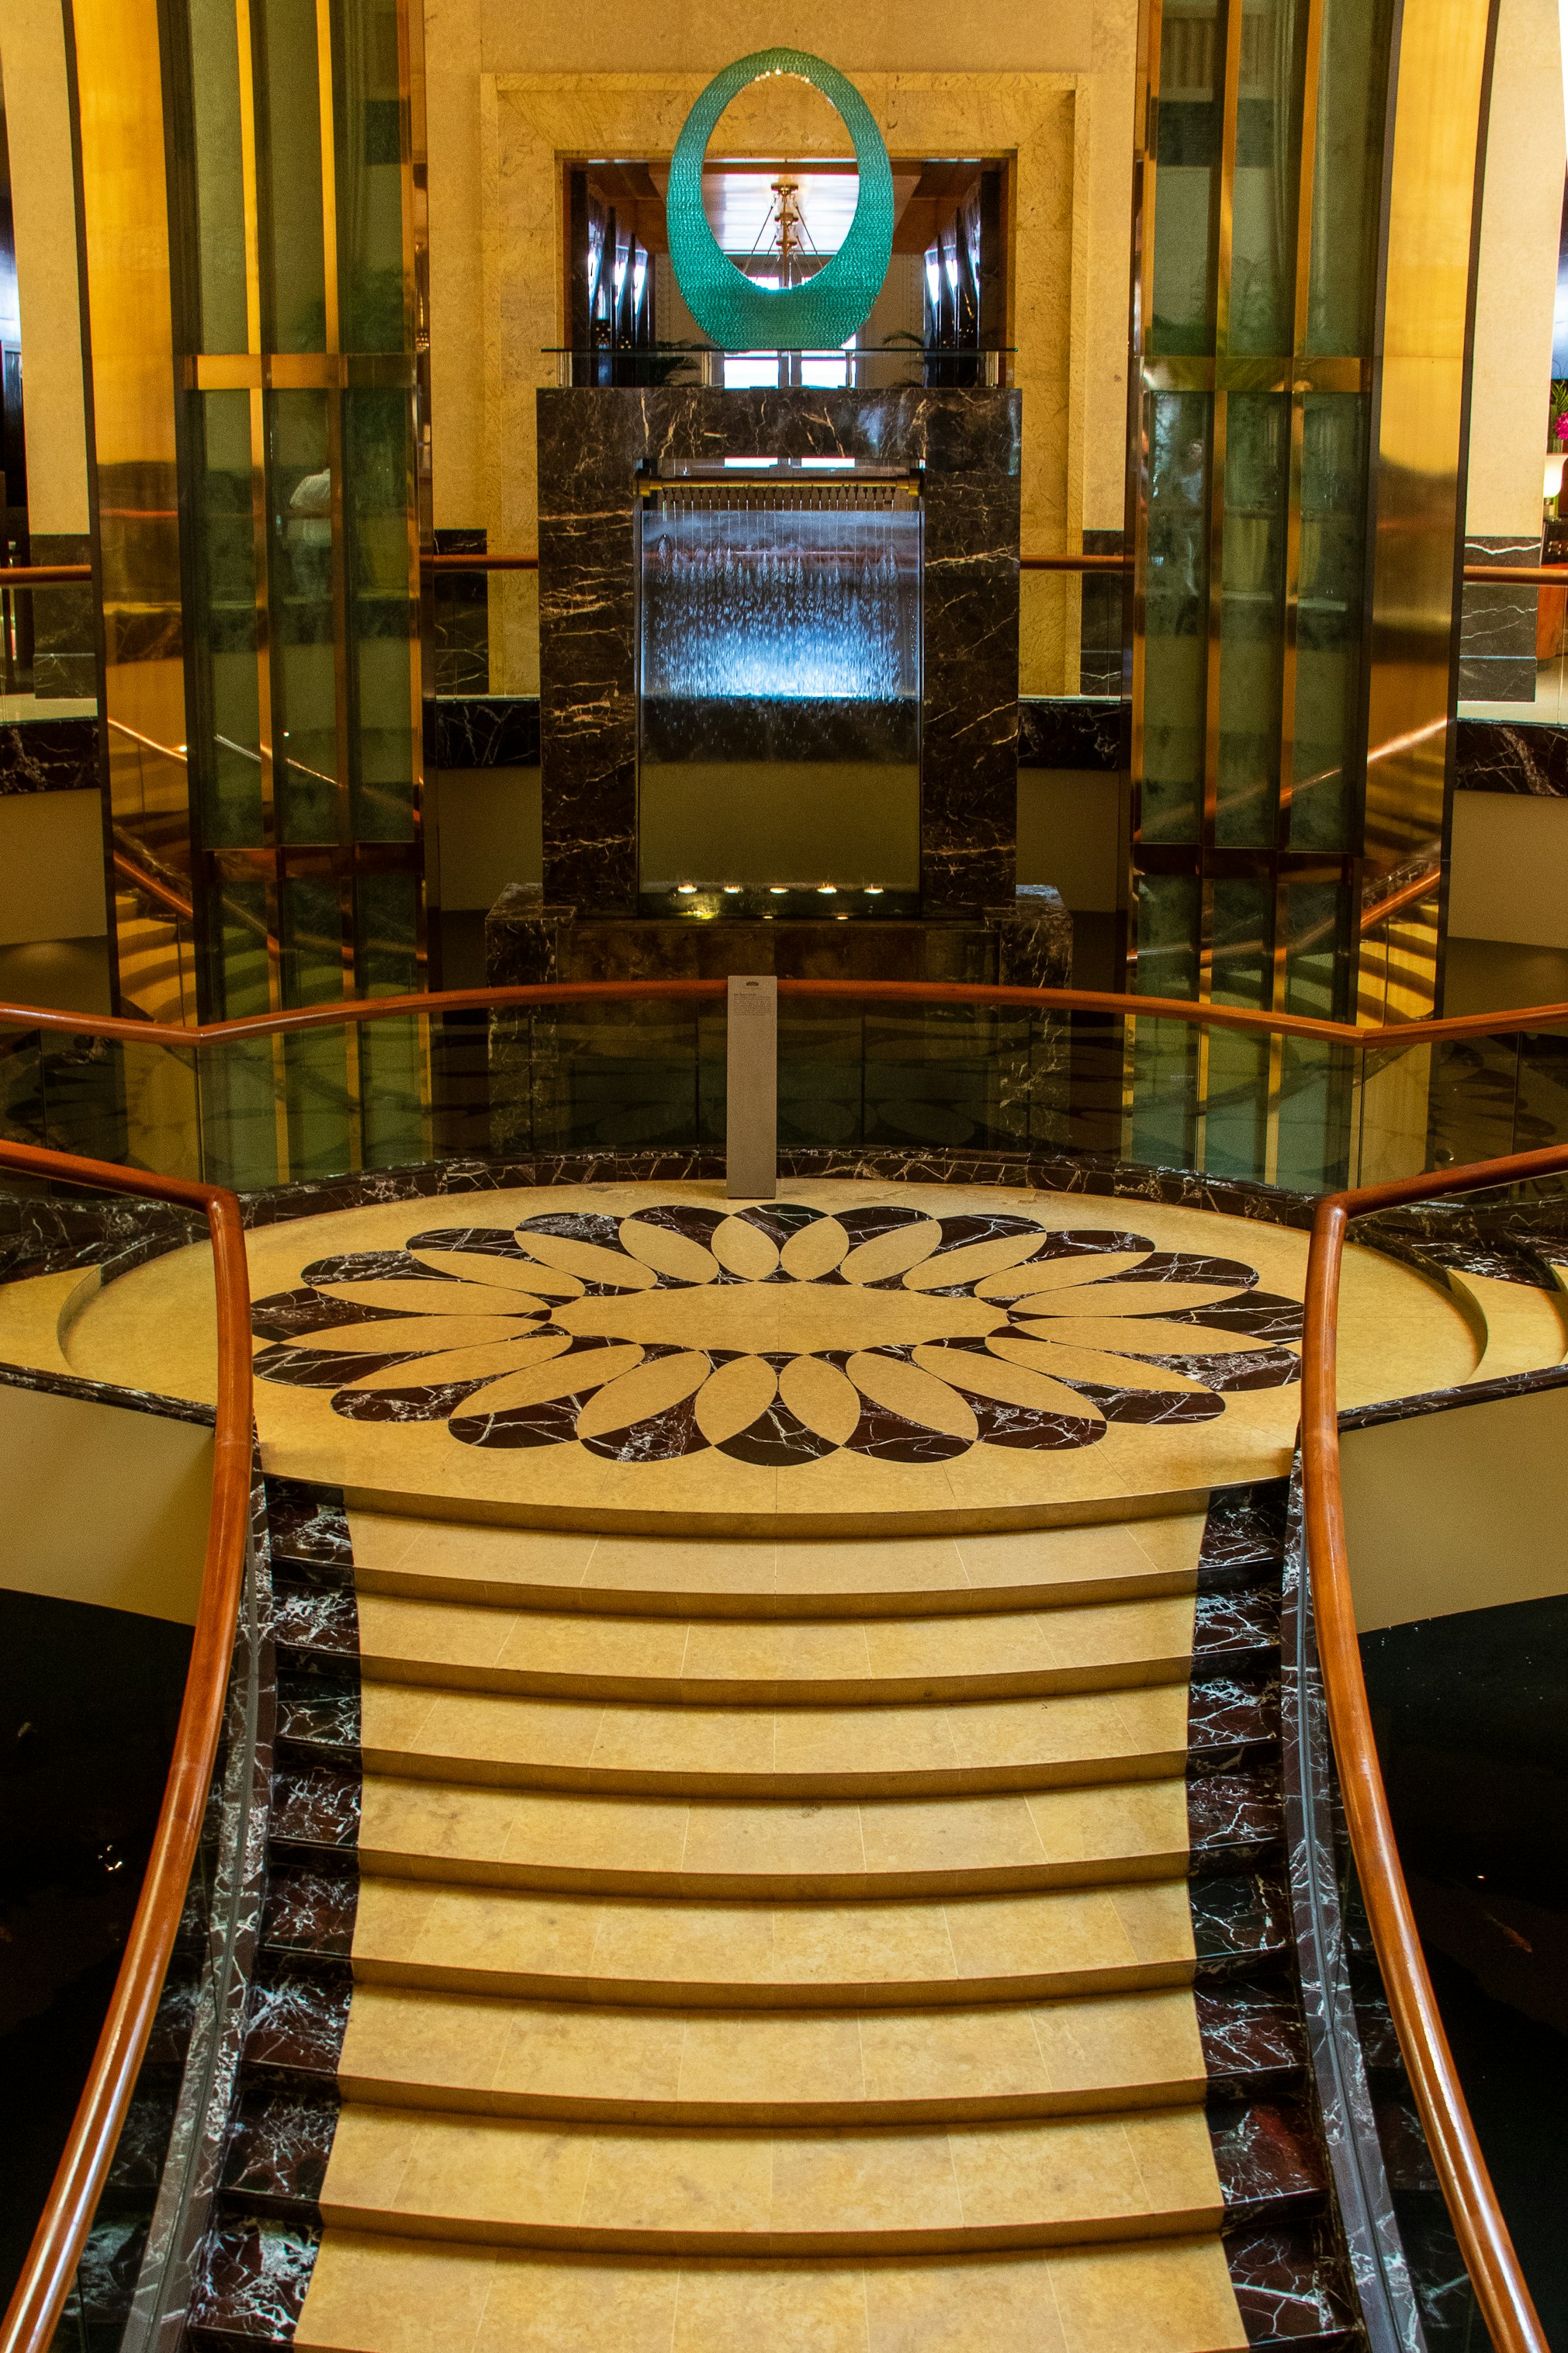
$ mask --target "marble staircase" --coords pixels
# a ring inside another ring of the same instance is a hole
[[[197,2316],[199,2339],[391,2353],[599,2345],[698,2353],[763,2343],[882,2353],[1029,2344],[1079,2353],[1181,2353],[1343,2337],[1349,2318],[1306,2069],[1280,1867],[1278,1678],[1282,1487],[1227,1490],[1200,1512],[991,1536],[783,1542],[631,1535],[595,1540],[342,1510],[333,1496],[273,1482],[280,1694],[270,1902],[237,2119]]]

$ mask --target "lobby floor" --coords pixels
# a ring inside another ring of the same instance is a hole
[[[251,1231],[258,1416],[268,1470],[342,1486],[364,1503],[581,1527],[638,1525],[818,1533],[1021,1525],[1278,1474],[1288,1467],[1298,1418],[1296,1348],[1308,1239],[1300,1231],[1189,1208],[1001,1188],[818,1181],[791,1184],[769,1205],[729,1204],[718,1185],[605,1185],[384,1203]],[[214,1394],[210,1277],[205,1246],[161,1258],[71,1303],[60,1338],[68,1368],[95,1379],[203,1398]],[[1342,1400],[1347,1405],[1464,1382],[1481,1357],[1476,1318],[1458,1296],[1403,1265],[1353,1248],[1348,1254],[1340,1329]]]
[[[303,2353],[749,2353],[760,2342],[837,2353],[1238,2353],[1289,2304],[1309,2337],[1342,2327],[1317,2239],[1328,2179],[1310,2105],[1280,1872],[1279,1621],[1307,1236],[1260,1221],[1119,1199],[983,1187],[810,1181],[765,1204],[730,1203],[716,1184],[610,1185],[403,1198],[250,1230],[257,1410],[269,1485],[279,1678],[265,2016],[248,2044],[286,2072],[249,2094],[229,2186],[304,2200],[313,2220],[275,2277],[260,2222],[236,2304],[294,2306]],[[1342,1404],[1436,1390],[1568,1354],[1557,1293],[1350,1250],[1339,1323]],[[80,1267],[0,1288],[0,1356],[120,1386],[205,1399],[215,1386],[206,1247],[159,1257],[108,1282]]]

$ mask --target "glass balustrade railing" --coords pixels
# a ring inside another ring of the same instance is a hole
[[[1024,1004],[834,992],[792,994],[785,984],[779,1007],[778,1134],[781,1151],[1022,1154],[1139,1164],[1315,1193],[1527,1149],[1568,1137],[1568,1024],[1542,1016],[1521,1029],[1360,1045],[1348,1031],[1302,1035],[1205,1025],[1176,1015],[1064,1002]],[[567,1154],[722,1150],[726,1118],[725,1011],[721,995],[658,997],[626,993],[563,1003],[444,1004],[303,1029],[122,1036],[9,1022],[0,1028],[0,1135],[245,1189],[451,1157],[501,1161]]]

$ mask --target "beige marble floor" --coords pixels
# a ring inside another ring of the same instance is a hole
[[[258,1229],[247,1238],[257,1299],[299,1290],[304,1268],[356,1253],[401,1251],[411,1237],[461,1227],[488,1228],[502,1241],[524,1220],[575,1211],[623,1222],[616,1248],[529,1233],[527,1258],[427,1250],[428,1282],[353,1275],[324,1284],[341,1320],[293,1345],[342,1356],[343,1392],[486,1381],[442,1419],[349,1419],[328,1388],[258,1379],[256,1405],[267,1463],[274,1471],[343,1485],[363,1501],[559,1524],[795,1530],[1026,1524],[1116,1499],[1170,1497],[1283,1470],[1295,1438],[1300,1390],[1290,1384],[1226,1391],[1206,1421],[1105,1422],[1080,1384],[1175,1397],[1200,1393],[1205,1353],[1238,1356],[1265,1345],[1242,1332],[1163,1320],[1243,1294],[1224,1280],[1129,1281],[1148,1250],[1242,1261],[1268,1294],[1300,1299],[1308,1245],[1303,1233],[1196,1210],[1014,1190],[822,1181],[786,1186],[780,1204],[816,1213],[782,1249],[733,1216],[716,1185],[583,1187],[388,1204]],[[161,1259],[61,1307],[59,1342],[73,1369],[89,1377],[207,1399],[215,1389],[208,1254],[200,1247]],[[1348,1253],[1340,1318],[1341,1399],[1347,1406],[1453,1385],[1472,1377],[1485,1345],[1464,1304],[1433,1280],[1353,1247]],[[563,1392],[563,1353],[601,1382],[563,1441],[493,1449],[453,1436],[483,1413],[538,1409]],[[718,1451],[772,1397],[776,1369],[780,1397],[832,1451],[779,1466]],[[941,1247],[942,1220],[1002,1216],[1105,1240],[1104,1249],[1068,1260],[1044,1250],[1030,1272],[1027,1238]],[[1047,1448],[991,1442],[979,1420],[986,1401],[1068,1417],[1089,1440]],[[848,1446],[858,1392],[871,1410],[934,1433],[939,1460],[889,1460]],[[615,1460],[616,1432],[684,1412],[696,1451],[650,1460],[636,1436]],[[709,1212],[711,1248],[647,1217],[683,1207]],[[907,1213],[901,1228],[863,1240],[837,1223],[881,1208]],[[395,1309],[409,1322],[344,1320],[355,1309]],[[390,1334],[410,1358],[386,1366]]]

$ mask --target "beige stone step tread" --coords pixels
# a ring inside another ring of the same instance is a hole
[[[941,1799],[667,1799],[490,1788],[425,1779],[395,1779],[371,1773],[364,1780],[359,1852],[363,1869],[500,1884],[592,1889],[599,1893],[744,1897],[856,1897],[976,1893],[1174,1876],[1187,1868],[1188,1840],[1185,1785],[1180,1778]]]
[[[348,1521],[360,1589],[513,1607],[524,1600],[552,1609],[678,1616],[823,1617],[1014,1609],[1194,1590],[1205,1515],[1191,1512],[1076,1526],[990,1534],[878,1538],[733,1539],[568,1534],[351,1509]]]
[[[501,1689],[542,1696],[763,1704],[1020,1695],[1187,1678],[1195,1605],[1192,1591],[1150,1599],[947,1616],[791,1620],[619,1616],[483,1605],[366,1590],[358,1597],[362,1670],[368,1675],[458,1687]]]
[[[1190,1983],[1195,1950],[1186,1881],[1179,1879],[933,1901],[752,1902],[611,1897],[445,1883],[366,1873],[361,1882],[352,1955],[357,1982],[627,2004],[821,2007],[1037,1999]]]
[[[1108,1693],[929,1704],[766,1707],[608,1704],[372,1682],[363,1689],[361,1745],[367,1771],[505,1786],[659,1795],[774,1797],[936,1795],[1162,1778],[1184,1769],[1188,1698],[1185,1684],[1164,1683]]]
[[[615,2257],[463,2245],[326,2229],[293,2341],[301,2353],[1233,2353],[1247,2346],[1220,2240],[1208,2236],[1016,2254],[886,2259],[865,2264],[820,2259]]]
[[[1224,2205],[1202,2106],[1073,2118],[923,2128],[774,2132],[587,2126],[395,2108],[349,2101],[341,2111],[320,2202],[327,2224],[494,2243],[574,2246],[608,2251],[725,2253],[900,2253],[1093,2242],[1209,2232],[1219,2225]]]
[[[647,2124],[750,2127],[971,2121],[1195,2103],[1205,2097],[1206,2076],[1193,1995],[1186,1988],[1026,2006],[848,2011],[717,2011],[521,2001],[361,1984],[354,1990],[337,2076],[345,2098],[478,2113]]]
[[[1477,1306],[1484,1327],[1484,1348],[1469,1380],[1477,1382],[1560,1365],[1568,1352],[1568,1330],[1564,1322],[1562,1293],[1456,1269],[1448,1270],[1450,1285]]]

